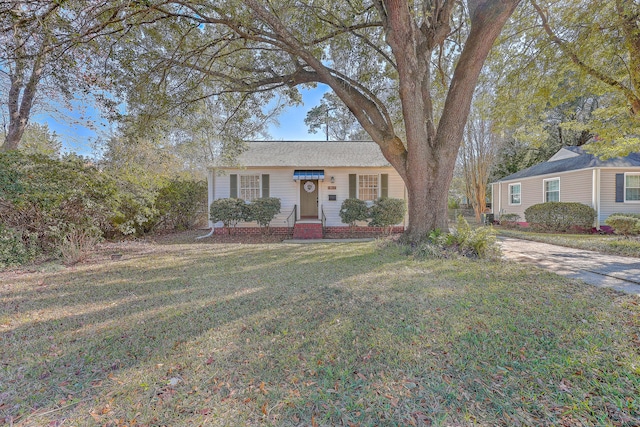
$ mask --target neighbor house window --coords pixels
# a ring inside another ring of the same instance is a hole
[[[366,201],[373,201],[378,198],[379,190],[379,176],[376,174],[369,174],[367,175],[358,175],[358,199]]]
[[[520,205],[521,203],[521,186],[520,182],[515,184],[509,184],[509,204],[512,205]]]
[[[640,201],[640,174],[632,174],[628,173],[630,174],[625,174],[625,201]]]
[[[560,178],[555,178],[553,179],[544,180],[544,202],[560,202]]]
[[[242,175],[238,178],[240,178],[239,194],[238,193],[239,198],[246,201],[250,201],[255,199],[260,198],[260,175]]]

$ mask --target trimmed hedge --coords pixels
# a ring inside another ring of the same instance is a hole
[[[243,200],[236,198],[226,198],[224,199],[218,199],[213,201],[210,206],[210,219],[214,222],[223,222],[224,226],[225,227],[235,226],[240,222],[244,221],[249,217],[247,204]]]
[[[629,216],[622,214],[615,214],[610,216],[605,220],[605,224],[612,227],[615,234],[624,235],[624,236],[635,235],[640,233],[640,216]]]
[[[587,230],[592,228],[596,214],[594,209],[582,203],[570,202],[548,202],[531,206],[525,210],[525,219],[534,230],[541,231],[563,232],[574,229],[580,229]]]
[[[273,218],[281,211],[281,203],[279,198],[274,198],[268,197],[255,199],[250,203],[246,203],[243,199],[233,198],[217,199],[210,205],[210,219],[214,222],[223,222],[225,228],[234,227],[240,222],[248,222],[255,221],[262,227],[268,227]]]
[[[268,227],[270,223],[281,210],[281,202],[279,198],[269,197],[259,198],[252,201],[250,205],[248,205],[249,209],[249,214],[250,220],[254,220],[262,227]]]
[[[339,214],[341,219],[343,223],[347,224],[353,227],[357,221],[366,221],[369,217],[369,210],[367,206],[365,201],[359,199],[353,198],[343,200]]]
[[[389,227],[399,223],[403,220],[406,210],[405,203],[402,199],[388,198],[379,198],[370,209],[371,222],[367,225],[374,227]]]

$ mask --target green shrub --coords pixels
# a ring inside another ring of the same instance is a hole
[[[160,188],[155,203],[159,218],[158,225],[166,229],[175,230],[186,230],[192,228],[198,219],[198,215],[206,205],[207,191],[207,184],[203,181],[175,179],[170,181],[164,186]]]
[[[214,222],[223,222],[224,227],[228,228],[232,226],[235,227],[240,222],[245,221],[250,219],[249,210],[248,205],[243,200],[236,198],[227,198],[223,199],[218,199],[213,202],[210,207],[210,220]]]
[[[520,215],[513,213],[506,213],[500,215],[499,222],[500,225],[505,228],[516,228],[519,226],[519,222],[521,218]]]
[[[36,255],[38,254],[37,235],[33,234],[25,233],[6,228],[0,225],[0,269],[12,266],[22,265],[35,259]]]
[[[262,227],[268,228],[270,223],[281,210],[281,203],[279,198],[267,197],[265,198],[259,198],[252,201],[249,206],[249,215],[251,219],[256,221]]]
[[[365,201],[359,199],[351,198],[344,200],[341,206],[339,214],[343,223],[347,224],[352,227],[355,226],[356,221],[366,221],[369,217],[369,209]]]
[[[110,218],[113,216],[115,195],[117,190],[113,180],[99,171],[86,160],[76,156],[70,155],[60,160],[34,154],[28,155],[15,151],[0,154],[0,226],[11,230],[30,250],[52,256],[60,256],[59,249],[69,231],[73,229],[91,230],[100,234],[111,228]]]
[[[640,213],[615,213],[610,215],[611,216],[616,216],[629,217],[637,219],[640,219]]]
[[[120,190],[117,195],[117,203],[114,214],[110,217],[114,227],[114,231],[126,236],[128,235],[141,236],[150,232],[155,228],[159,220],[160,213],[154,204],[156,193],[155,191],[147,191],[141,188],[137,188],[129,189],[121,185]]]
[[[472,229],[463,217],[458,216],[456,227],[452,233],[444,233],[440,230],[435,230],[430,233],[426,241],[419,244],[411,251],[417,256],[432,258],[449,258],[462,255],[462,256],[474,258],[497,259],[500,255],[500,249],[497,243],[495,231],[492,227],[480,227]]]
[[[548,203],[537,204],[530,207],[525,210],[525,219],[535,231],[547,231],[562,232],[574,229],[578,229],[587,230],[592,228],[596,214],[594,209],[582,203],[568,202],[546,202]]]
[[[492,227],[480,227],[473,229],[469,226],[468,222],[460,215],[457,220],[456,228],[451,234],[448,243],[456,247],[459,252],[464,255],[469,257],[486,258],[497,258],[501,252],[496,241],[496,235]]]
[[[374,204],[369,211],[371,219],[369,226],[390,227],[401,222],[404,217],[406,209],[404,200],[392,198],[379,198]]]
[[[631,216],[611,215],[605,220],[605,224],[612,227],[616,235],[617,234],[627,236],[631,235],[640,234],[640,218],[635,218]]]

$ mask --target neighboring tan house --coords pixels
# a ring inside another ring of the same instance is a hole
[[[278,197],[281,202],[281,211],[269,225],[276,232],[284,232],[285,228],[290,230],[303,224],[316,229],[334,231],[348,227],[341,220],[339,214],[342,202],[348,198],[357,198],[370,202],[382,197],[407,199],[404,183],[399,175],[383,156],[377,143],[365,141],[257,141],[247,143],[248,149],[237,158],[238,167],[210,166],[208,173],[208,205],[217,199],[235,197],[248,201],[261,197]],[[257,223],[240,223],[241,232],[250,232],[257,227]],[[211,227],[223,227],[220,222]]]
[[[614,213],[640,213],[640,153],[633,153],[625,157],[602,160],[595,156],[587,153],[581,147],[564,147],[546,162],[538,164],[503,178],[492,184],[492,208],[496,219],[505,214],[517,214],[525,221],[524,211],[530,206],[541,203],[553,201],[568,202],[579,202],[593,207],[597,214],[594,226],[599,229],[607,217]]]

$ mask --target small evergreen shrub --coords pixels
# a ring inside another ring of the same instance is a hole
[[[615,213],[610,215],[611,216],[616,216],[629,217],[637,219],[640,219],[640,213]]]
[[[618,214],[616,215],[611,215],[605,220],[605,224],[613,228],[615,234],[624,235],[624,236],[635,235],[640,233],[640,218],[636,218],[631,216],[623,216]]]
[[[518,222],[521,220],[520,215],[513,213],[509,214],[502,214],[499,219],[500,219],[500,225],[506,228],[517,228],[518,226]]]
[[[344,200],[341,206],[339,214],[343,223],[347,224],[351,227],[354,227],[357,221],[366,221],[369,217],[369,209],[366,204],[366,202],[359,199],[352,198]]]
[[[390,227],[401,222],[404,217],[406,209],[404,200],[392,198],[379,198],[374,204],[369,211],[371,219],[369,226],[385,227]]]
[[[578,229],[587,230],[592,229],[596,214],[594,209],[584,204],[573,202],[548,202],[531,206],[525,210],[525,219],[534,230],[541,231],[564,232],[573,229]]]
[[[210,207],[210,219],[214,222],[223,222],[224,227],[228,228],[232,226],[235,227],[240,222],[250,220],[249,209],[247,204],[243,200],[236,198],[226,198],[224,199],[218,199],[213,202]]]
[[[249,206],[250,218],[258,223],[262,228],[268,228],[270,223],[281,210],[281,202],[279,198],[269,197],[264,198],[260,198],[253,200]]]

